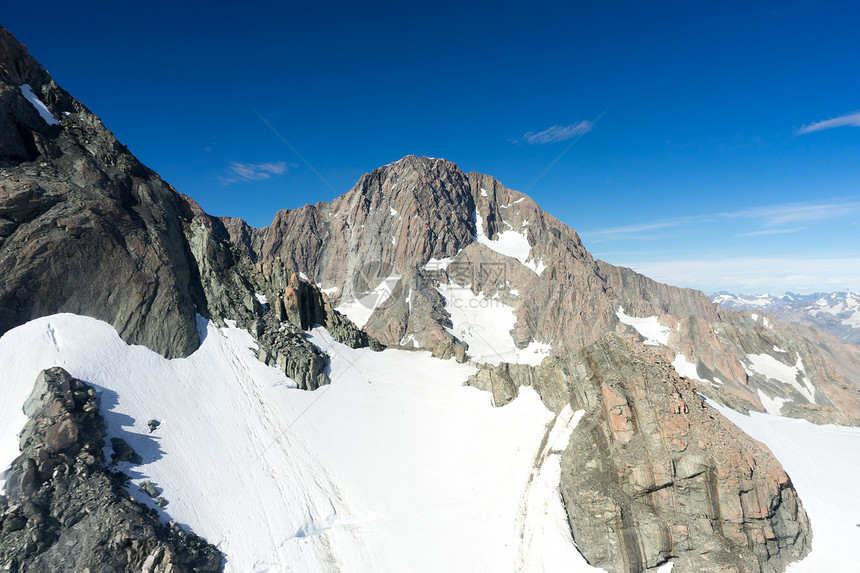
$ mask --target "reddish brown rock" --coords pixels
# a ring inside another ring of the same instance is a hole
[[[563,457],[561,487],[576,545],[591,564],[615,573],[641,572],[672,559],[678,572],[750,571],[774,573],[809,552],[810,524],[787,475],[767,448],[749,437],[701,400],[690,381],[679,377],[662,357],[633,340],[610,336],[578,352],[568,366],[571,404],[587,411],[574,431]]]

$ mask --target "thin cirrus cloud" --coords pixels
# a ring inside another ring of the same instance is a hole
[[[249,182],[266,180],[285,173],[287,169],[287,164],[283,161],[278,162],[250,163],[231,162],[229,166],[229,175],[220,178],[221,182],[226,185],[239,182]]]
[[[666,219],[654,222],[604,228],[591,231],[580,232],[580,235],[598,240],[609,239],[626,239],[637,238],[642,239],[651,238],[647,235],[652,231],[656,231],[674,227],[678,227],[691,222],[705,219],[705,217],[697,216],[690,217],[680,217],[672,219]]]
[[[771,235],[788,234],[798,232],[807,229],[807,227],[794,227],[796,228],[780,229],[768,229],[738,234],[734,237],[747,237],[762,236]]]
[[[555,125],[539,132],[528,132],[522,136],[521,140],[514,142],[517,143],[524,142],[533,145],[539,145],[565,141],[588,133],[593,127],[593,122],[586,120],[565,126]]]
[[[840,127],[849,126],[860,127],[860,111],[858,111],[808,125],[802,127],[796,132],[800,135]]]
[[[792,203],[752,208],[712,215],[686,216],[623,226],[611,227],[581,232],[582,237],[592,239],[594,243],[606,240],[643,240],[661,238],[653,232],[673,228],[682,227],[691,223],[712,223],[727,219],[749,219],[754,229],[734,236],[739,237],[751,237],[784,234],[799,232],[808,229],[801,223],[808,223],[833,220],[860,212],[860,201],[832,201],[820,203]]]
[[[831,220],[855,213],[860,209],[860,202],[854,201],[849,202],[801,203],[794,203],[752,208],[729,213],[723,213],[722,216],[732,218],[742,218],[757,219],[763,226],[770,227],[794,223]]]

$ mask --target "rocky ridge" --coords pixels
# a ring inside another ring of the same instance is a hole
[[[163,526],[155,512],[134,501],[125,489],[128,477],[107,469],[103,451],[106,430],[93,388],[71,376],[62,368],[52,368],[39,374],[32,394],[25,404],[25,412],[30,418],[21,435],[21,454],[6,472],[7,494],[0,498],[0,569],[13,572],[98,571],[142,571],[147,573],[214,572],[222,570],[222,556],[216,548],[175,524]]]
[[[222,241],[213,230],[214,220],[136,159],[88,109],[59,87],[8,31],[0,27],[0,123],[8,127],[0,141],[0,272],[5,277],[0,287],[0,334],[33,318],[63,311],[92,316],[112,324],[126,342],[144,345],[169,358],[187,356],[200,345],[195,316],[197,312],[224,325],[226,319],[236,321],[260,338],[260,359],[287,372],[303,388],[312,389],[327,383],[327,357],[306,340],[302,332],[317,322],[328,327],[337,339],[351,345],[371,345],[371,339],[334,310],[316,287],[298,279],[277,263],[254,265],[246,253]],[[54,119],[47,122],[23,95],[21,85],[28,84]],[[270,314],[254,293],[268,293],[276,312]]]
[[[200,345],[195,323],[192,276],[181,224],[182,209],[179,195],[155,173],[140,163],[87,108],[59,87],[8,31],[0,27],[0,236],[0,334],[35,317],[63,311],[93,316],[114,325],[126,341],[146,346],[168,357],[186,356]],[[49,112],[50,124],[23,95],[22,86],[27,84]]]

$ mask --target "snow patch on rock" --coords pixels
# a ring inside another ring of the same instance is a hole
[[[29,84],[21,84],[20,89],[22,94],[35,108],[43,119],[50,125],[57,125],[60,123],[53,115],[47,107],[33,91]]]
[[[780,415],[782,406],[782,405],[789,400],[779,397],[774,397],[772,398],[766,395],[761,389],[757,389],[758,396],[768,414],[776,415]]]
[[[677,354],[672,362],[672,365],[678,374],[687,378],[693,379],[709,383],[713,385],[717,385],[722,384],[715,377],[714,381],[701,378],[698,374],[696,364],[692,363],[683,354]]]
[[[640,334],[646,338],[644,344],[656,346],[661,345],[667,345],[671,329],[660,324],[657,316],[643,318],[628,316],[624,311],[621,305],[615,314],[623,324],[631,326]]]
[[[798,353],[796,365],[788,365],[767,354],[748,354],[747,357],[750,361],[749,369],[756,373],[763,375],[767,378],[781,382],[794,388],[811,403],[815,403],[815,388],[807,376],[800,356]],[[752,373],[747,369],[748,374]]]
[[[531,247],[525,230],[521,233],[512,229],[499,232],[496,240],[491,240],[485,233],[483,226],[483,218],[474,213],[477,234],[476,241],[486,246],[492,250],[503,255],[517,259],[522,264],[540,276],[546,267],[542,260],[529,260],[531,255]]]
[[[375,310],[388,300],[397,284],[402,277],[396,271],[387,277],[369,293],[363,294],[357,297],[354,296],[342,301],[335,309],[348,317],[358,328],[363,328]]]
[[[515,310],[495,297],[488,297],[482,292],[474,294],[469,287],[452,284],[439,284],[436,289],[445,299],[445,309],[450,316],[453,326],[446,330],[468,345],[468,355],[475,361],[481,363],[498,364],[504,362],[539,365],[549,353],[551,344],[533,341],[525,348],[518,348],[510,334],[517,321]]]

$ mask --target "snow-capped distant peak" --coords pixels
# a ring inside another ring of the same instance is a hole
[[[805,295],[786,293],[780,296],[764,295],[737,295],[721,291],[711,296],[711,301],[731,310],[751,310],[769,312],[775,315],[777,319],[806,326],[815,326],[832,334],[844,342],[860,343],[860,298],[850,290],[828,293],[816,293]]]

